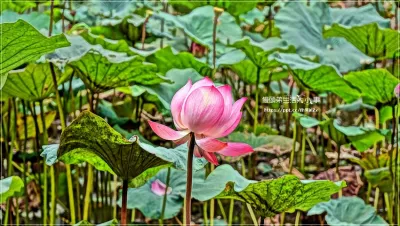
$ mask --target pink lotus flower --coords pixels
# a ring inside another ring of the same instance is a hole
[[[158,179],[154,181],[153,181],[151,185],[151,191],[155,194],[159,196],[163,196],[167,193],[167,195],[171,193],[172,192],[172,188],[170,187],[167,188],[167,192],[166,191],[166,185]]]
[[[396,98],[400,98],[400,83],[395,87],[394,92]]]
[[[236,128],[240,121],[242,114],[241,109],[247,98],[242,98],[234,103],[231,91],[231,87],[227,85],[216,87],[210,79],[206,77],[192,85],[191,80],[174,95],[171,104],[171,109],[174,123],[177,131],[156,122],[148,121],[153,131],[160,137],[167,140],[171,140],[177,144],[183,144],[190,140],[190,134],[193,133],[195,137],[195,142],[194,155],[197,157],[203,157],[213,164],[218,165],[218,161],[215,154],[216,152],[226,156],[239,156],[253,151],[251,146],[243,143],[223,142],[216,139],[229,135]]]

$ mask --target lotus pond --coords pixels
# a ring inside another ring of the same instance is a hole
[[[24,1],[6,0],[1,3],[1,45],[0,49],[1,129],[0,219],[2,225],[220,225],[400,225],[399,185],[400,181],[399,136],[400,61],[399,40],[399,2],[387,0],[364,1],[210,0],[185,1],[177,0],[28,0]]]

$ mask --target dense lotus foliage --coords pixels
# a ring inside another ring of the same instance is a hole
[[[399,5],[398,1],[283,1],[251,1],[105,0],[69,0],[23,1],[7,0],[1,2],[0,25],[0,72],[1,134],[0,219],[2,225],[229,225],[400,225],[400,208],[399,109],[400,87]]]

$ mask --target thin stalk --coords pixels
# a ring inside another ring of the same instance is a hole
[[[335,170],[336,172],[337,181],[340,181],[340,173],[339,168],[340,162],[341,146],[342,145],[338,145],[337,159],[336,166]],[[340,199],[342,196],[342,189],[340,189],[338,195]]]
[[[127,223],[127,198],[128,188],[129,180],[123,180],[122,197],[121,217],[121,225],[126,225]]]
[[[73,188],[71,169],[70,165],[69,164],[65,164],[66,170],[67,182],[67,186],[69,202],[70,214],[71,220],[71,224],[75,224],[76,223],[75,210],[75,206]],[[53,83],[56,99],[61,125],[62,131],[66,128],[66,123],[64,115],[63,107],[62,107],[60,95],[58,89],[58,85],[57,78],[55,72],[54,67],[52,63],[50,63],[50,66]],[[70,83],[70,87],[72,87],[71,85]]]
[[[369,204],[370,200],[369,202],[371,194],[372,190],[372,186],[371,183],[368,183],[367,193],[366,198],[366,203]]]
[[[170,181],[170,177],[171,169],[172,168],[168,167],[166,179],[166,182],[165,193],[163,197],[163,201],[162,206],[161,216],[159,220],[160,226],[164,225],[163,224],[163,222],[165,211],[167,200],[167,194]]]
[[[191,218],[191,196],[192,188],[193,160],[193,156],[195,144],[195,136],[192,132],[190,135],[190,144],[187,159],[187,177],[186,190],[185,202],[186,204],[185,209],[186,217],[185,215],[186,224],[190,226]]]
[[[222,215],[225,222],[227,222],[227,216],[225,212],[224,208],[220,199],[217,199],[217,202],[221,212],[221,216]]]
[[[150,15],[147,15],[145,20],[142,25],[143,26],[142,29],[141,43],[142,45],[141,49],[144,50],[144,44],[146,36],[146,25],[150,17]]]
[[[213,76],[214,76],[217,69],[216,68],[216,45],[217,31],[218,19],[221,14],[221,10],[216,8],[214,8],[214,13],[213,30],[213,34],[212,38],[213,44]]]
[[[213,226],[214,225],[215,204],[215,199],[211,199],[210,202],[210,226]],[[210,166],[210,172],[212,172],[215,168],[215,167],[212,163]]]
[[[259,105],[258,107],[259,99],[259,88],[260,76],[261,68],[259,67],[257,67],[257,74],[256,83],[255,100],[255,105],[254,116],[254,120],[253,133],[256,134],[257,127],[258,121],[258,117]]]
[[[299,226],[300,225],[300,221],[301,213],[302,212],[298,211],[296,213],[295,226]]]
[[[307,136],[305,128],[302,129],[302,134],[301,151],[301,157],[300,166],[300,170],[304,175],[305,171],[305,146],[306,136]]]
[[[390,194],[386,192],[384,194],[385,203],[387,210],[387,217],[390,225],[393,225],[393,210],[390,199]]]
[[[50,169],[51,187],[51,207],[50,218],[50,222],[51,224],[55,224],[56,210],[56,197],[57,199],[56,190],[56,181],[54,165],[52,165],[51,167],[50,165]]]
[[[16,201],[15,209],[16,221],[16,226],[19,226],[20,224],[19,208],[18,204],[19,200],[19,198],[17,197],[15,197]]]
[[[26,171],[26,156],[28,136],[27,125],[27,115],[25,101],[23,100],[21,100],[23,109],[23,113],[24,129],[24,134],[23,157],[23,175],[22,173],[23,180],[25,185],[27,184]],[[27,186],[25,186],[24,187],[25,194],[24,199],[24,203],[25,213],[24,222],[25,224],[29,224],[28,209],[28,197]]]
[[[114,189],[113,196],[113,200],[112,205],[114,206],[113,213],[113,219],[116,219],[117,215],[117,203],[116,205],[117,199],[117,190],[118,189]],[[115,174],[113,179],[114,187],[116,188],[117,186],[117,177]]]
[[[203,207],[203,211],[204,225],[207,226],[208,224],[208,203],[209,202],[205,201]]]
[[[93,168],[91,164],[87,164],[87,169],[88,167],[87,174],[87,185],[85,193],[83,215],[83,220],[88,220],[89,216],[89,213],[90,203],[93,185]]]
[[[136,208],[132,209],[131,214],[131,223],[134,223],[135,222],[136,214],[136,209],[134,209]]]
[[[250,214],[251,218],[253,222],[253,224],[254,226],[258,226],[258,221],[254,213],[253,209],[252,209],[250,204],[246,203],[247,208]]]
[[[376,210],[377,211],[378,211],[379,197],[380,191],[381,190],[377,187],[375,191],[374,206],[374,207]]]
[[[232,226],[233,218],[234,203],[234,199],[230,199],[229,214],[228,222],[228,226]]]
[[[281,212],[280,219],[280,226],[283,226],[284,225],[285,217],[285,212],[283,212],[282,214]]]
[[[296,135],[297,137],[296,129],[297,125],[295,120],[294,122],[293,131],[293,139],[292,137],[293,141],[292,148],[290,158],[289,169],[289,173],[291,173],[293,168],[294,157],[295,153],[296,145]]]

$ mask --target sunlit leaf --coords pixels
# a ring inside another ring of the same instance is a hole
[[[20,177],[16,176],[11,176],[0,180],[0,203],[5,203],[8,198],[17,196],[21,196],[23,192],[24,185],[23,181]]]
[[[378,102],[381,103],[386,103],[392,100],[394,96],[394,92],[393,91],[395,87],[399,82],[399,79],[394,76],[389,72],[385,69],[372,69],[356,72],[352,72],[344,76],[344,79],[359,90],[361,91],[361,95],[364,102],[370,104],[374,105]]]
[[[399,49],[398,42],[398,37],[400,34],[398,31],[390,29],[383,29],[379,27],[377,23],[365,24],[367,25],[349,27],[338,24],[334,24],[330,27],[325,27],[323,34],[325,38],[338,37],[343,37],[349,42],[356,47],[365,54],[372,57],[376,58],[383,57],[388,58],[392,58]]]
[[[333,199],[327,202],[321,203],[315,206],[308,211],[307,215],[318,215],[327,212],[325,219],[329,225],[347,225],[351,226],[356,225],[388,225],[375,211],[373,207],[365,204],[364,200],[357,197],[344,197],[337,199]]]
[[[55,91],[53,83],[51,71],[49,63],[41,63],[39,64],[30,64],[24,69],[10,71],[8,74],[8,78],[2,90],[5,94],[13,97],[17,97],[25,100],[32,101],[37,101],[42,100],[46,98]],[[54,69],[58,84],[61,84],[67,80],[72,73],[72,69],[68,69],[64,72],[62,72],[56,68]]]
[[[27,115],[27,138],[31,138],[35,137],[36,133],[35,125],[34,120],[34,116],[32,115]],[[20,139],[25,139],[25,130],[24,126],[23,115],[19,113],[17,120],[17,127],[18,135]],[[58,112],[52,111],[45,113],[45,118],[46,128],[49,128],[54,120],[55,120],[57,113]],[[41,115],[37,115],[37,119],[38,125],[43,125],[42,124],[42,120],[40,116]],[[39,126],[39,131],[41,135],[43,132],[43,127]]]
[[[333,193],[337,193],[341,188],[346,186],[344,182],[335,183],[330,181],[300,181],[296,176],[290,175],[286,175],[276,179],[262,181],[250,184],[243,190],[239,192],[235,192],[232,187],[227,187],[224,192],[220,194],[217,198],[231,198],[245,202],[250,204],[258,215],[264,217],[271,217],[284,212],[292,213],[297,210],[306,211],[308,210],[318,203],[328,201]]]
[[[59,35],[48,38],[43,35],[28,23],[22,20],[19,20],[14,23],[6,23],[0,24],[1,47],[0,52],[2,57],[0,63],[2,66],[0,70],[0,75],[4,81],[7,72],[20,66],[25,63],[37,60],[42,55],[53,51],[58,48],[69,46],[69,43],[64,35]]]
[[[97,164],[101,164],[102,169],[97,165],[93,165],[98,169],[113,172],[123,179],[132,179],[144,172],[150,168],[167,164],[167,161],[157,156],[159,153],[151,152],[144,150],[140,147],[138,139],[132,142],[127,140],[120,134],[111,128],[101,117],[97,116],[92,113],[85,111],[78,116],[63,132],[61,137],[59,150],[57,155],[59,160],[72,164],[71,162],[78,163],[84,161],[93,164],[95,159],[98,160]],[[93,134],[94,130],[96,134]]]

